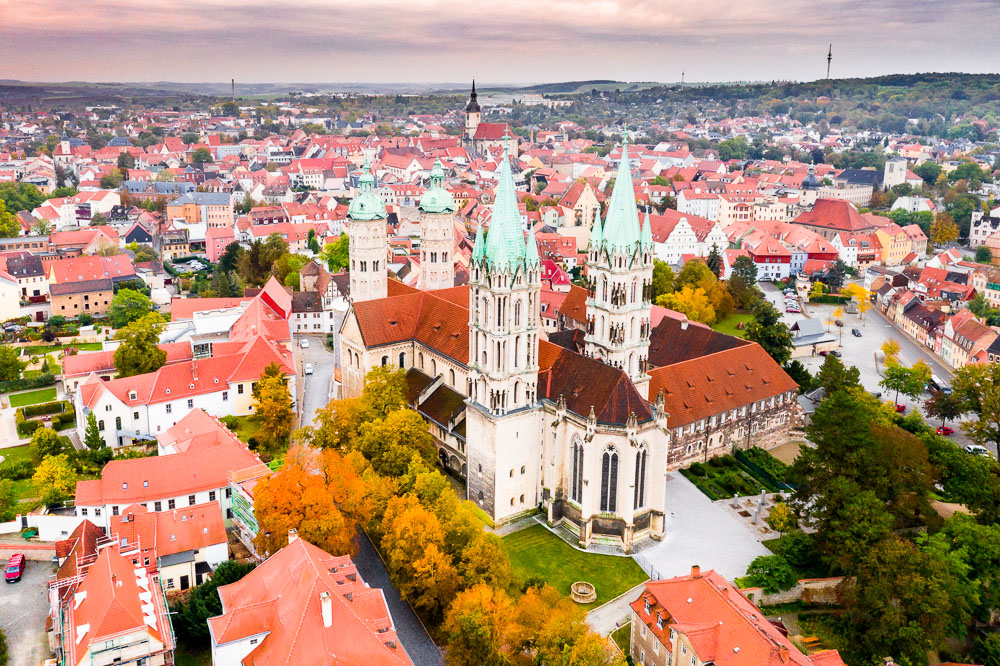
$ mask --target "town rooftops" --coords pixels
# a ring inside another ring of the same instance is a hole
[[[795,223],[831,229],[837,231],[858,233],[872,230],[877,226],[870,220],[866,220],[850,202],[842,200],[826,199],[818,199],[811,210],[802,213],[795,219]]]

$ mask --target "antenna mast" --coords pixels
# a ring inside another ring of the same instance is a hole
[[[832,42],[829,46],[827,58],[827,68],[826,77],[828,81],[830,78],[830,69],[832,58]]]

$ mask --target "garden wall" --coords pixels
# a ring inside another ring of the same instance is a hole
[[[839,603],[837,588],[844,579],[843,577],[801,579],[791,589],[767,595],[760,587],[743,588],[741,591],[757,606],[782,604],[800,601],[807,604],[830,605],[835,605]]]

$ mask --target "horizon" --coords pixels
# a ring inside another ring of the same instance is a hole
[[[600,79],[647,82],[679,82],[714,83],[733,81],[811,81],[825,78],[827,48],[833,44],[832,79],[867,78],[885,73],[953,72],[988,74],[1000,71],[1000,59],[989,38],[1000,26],[1000,7],[987,0],[962,0],[916,4],[893,0],[875,4],[856,0],[831,0],[823,5],[786,0],[751,0],[738,4],[684,0],[664,7],[623,0],[555,0],[544,5],[518,0],[487,10],[452,0],[422,0],[416,3],[377,0],[362,7],[348,2],[313,0],[297,7],[272,6],[260,0],[215,0],[211,2],[151,0],[140,7],[118,0],[90,6],[63,0],[0,0],[8,24],[0,56],[0,78],[31,82],[227,83],[233,78],[246,84],[320,84],[433,85],[442,81],[505,81],[513,87],[541,80],[557,82]],[[914,32],[929,36],[914,50]],[[977,29],[967,28],[974,16]]]

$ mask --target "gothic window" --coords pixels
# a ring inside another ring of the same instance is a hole
[[[436,377],[437,373],[436,368],[436,361],[435,359],[431,359],[431,376],[432,376]]]
[[[606,277],[602,277],[602,301],[607,302],[608,298],[608,282]]]
[[[405,368],[405,353],[401,352],[400,351],[398,358],[399,362],[398,364],[400,368]]]
[[[388,364],[388,357],[389,356],[385,355],[381,358],[381,365],[383,366],[387,366]]]
[[[646,462],[647,456],[647,452],[645,448],[641,448],[636,454],[635,473],[634,496],[634,508],[639,509],[644,506],[645,494]]]
[[[570,499],[578,503],[582,501],[583,458],[584,454],[582,443],[577,439],[575,439],[572,446],[572,463],[571,476]]]
[[[617,494],[618,460],[618,454],[612,447],[604,452],[602,460],[602,474],[600,508],[601,512],[616,512]]]
[[[424,367],[424,358],[422,353],[421,351],[418,355],[418,360],[421,371]]]
[[[455,373],[454,369],[450,369],[449,372],[449,384],[453,386],[455,385]]]
[[[521,301],[519,300],[515,303],[514,314],[514,325],[519,327],[521,316]]]
[[[637,302],[637,294],[638,282],[634,279],[632,283],[631,294],[631,302]]]

